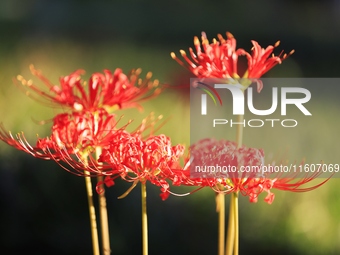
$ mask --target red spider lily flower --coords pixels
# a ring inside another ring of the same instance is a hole
[[[237,169],[241,166],[256,167],[263,165],[264,161],[264,153],[262,149],[250,148],[243,146],[239,148],[238,147],[236,142],[225,140],[217,140],[207,138],[209,139],[203,139],[198,142],[194,144],[190,147],[191,167],[192,170],[198,170],[198,172],[193,172],[192,175],[194,176],[210,178],[226,177],[226,175],[222,172],[211,172],[203,171],[202,166],[230,166],[227,173],[227,177],[246,177],[245,175],[249,176],[249,173],[244,173],[240,176],[237,174],[239,173],[232,171]]]
[[[49,160],[50,159],[58,161],[63,159],[65,153],[82,155],[85,157],[96,150],[97,147],[104,147],[109,144],[109,142],[116,133],[114,130],[124,130],[129,123],[119,129],[117,127],[117,122],[114,114],[109,114],[104,110],[93,113],[89,112],[74,112],[70,114],[58,114],[53,120],[52,133],[50,137],[44,138],[38,138],[35,146],[32,146],[26,139],[23,133],[19,133],[15,137],[4,129],[3,125],[0,126],[0,140],[1,140],[17,149],[30,154],[35,157]]]
[[[184,147],[181,145],[172,146],[171,143],[170,138],[163,135],[159,135],[157,136],[151,136],[144,140],[137,137],[131,138],[127,141],[113,142],[105,151],[104,149],[99,161],[105,164],[110,169],[117,169],[121,178],[127,181],[134,183],[133,188],[139,181],[144,183],[144,182],[149,181],[153,184],[161,187],[161,196],[164,201],[169,196],[169,185],[166,181],[167,173],[171,168],[177,162],[184,152]],[[127,195],[130,189],[123,196]]]
[[[219,40],[218,42],[215,38],[211,44],[207,38],[205,33],[203,31],[202,36],[202,42],[203,52],[201,47],[201,43],[197,36],[194,37],[194,43],[196,50],[196,54],[192,48],[189,48],[190,55],[191,59],[187,56],[185,51],[181,50],[180,52],[186,63],[182,62],[172,51],[171,57],[175,60],[181,65],[185,66],[195,75],[200,78],[234,78],[238,77],[237,64],[238,57],[240,54],[240,50],[236,50],[236,41],[234,37],[229,33],[227,33],[227,39],[225,39],[220,35],[218,35]]]
[[[319,187],[329,180],[329,178],[315,185],[305,187],[305,183],[306,184],[318,177],[321,173],[315,172],[308,175],[307,173],[305,177],[300,177],[292,175],[293,176],[274,178],[256,178],[250,179],[242,183],[242,188],[241,192],[245,195],[249,197],[250,202],[257,202],[258,195],[265,191],[267,195],[264,200],[264,201],[270,204],[274,201],[275,194],[271,192],[271,189],[275,189],[287,191],[298,192],[305,192],[310,191]]]
[[[110,112],[112,110],[116,108],[121,109],[123,108],[134,107],[141,109],[140,102],[150,99],[158,95],[163,90],[159,86],[158,80],[151,81],[152,72],[148,72],[145,79],[139,78],[142,69],[132,70],[127,76],[118,67],[113,73],[109,70],[104,70],[104,73],[93,73],[87,83],[82,81],[82,75],[86,72],[83,70],[78,70],[65,77],[61,77],[59,81],[61,85],[53,85],[46,77],[42,75],[41,71],[37,70],[31,64],[30,68],[31,72],[42,81],[46,88],[35,85],[32,80],[25,80],[20,74],[17,78],[22,84],[26,90],[26,94],[35,99],[49,106],[58,106],[70,108],[73,111],[96,111],[97,109],[104,108]]]
[[[102,111],[92,112],[73,112],[70,114],[65,113],[56,115],[53,120],[52,133],[51,137],[38,140],[37,146],[43,149],[51,142],[55,144],[60,148],[65,148],[68,150],[84,152],[89,148],[104,147],[108,144],[114,134],[113,130],[117,130],[117,122],[114,114],[110,114],[103,110]],[[128,124],[121,128],[124,129]]]
[[[279,41],[273,46],[271,45],[264,49],[257,42],[252,40],[253,47],[250,54],[243,49],[236,49],[236,40],[232,34],[228,32],[226,34],[227,38],[225,39],[221,34],[217,34],[218,40],[214,39],[211,44],[207,38],[206,35],[203,31],[201,42],[195,35],[194,40],[196,50],[196,54],[192,48],[189,49],[191,60],[183,49],[180,52],[185,62],[181,60],[172,52],[170,56],[181,65],[187,67],[196,77],[203,78],[239,79],[240,77],[248,79],[259,79],[264,74],[276,65],[279,64],[290,55],[294,53],[294,49],[288,54],[284,54],[282,51],[277,57],[273,53],[274,49],[279,45]],[[247,69],[242,75],[238,69],[238,61],[239,56],[246,56],[248,63]],[[257,88],[260,93],[262,87],[262,83],[258,81]]]
[[[184,152],[184,147],[181,145],[172,146],[170,138],[163,135],[156,136],[152,135],[145,139],[138,133],[129,133],[125,129],[115,133],[110,142],[109,146],[104,147],[98,161],[92,158],[88,161],[84,161],[79,158],[75,158],[65,152],[63,161],[68,163],[75,171],[81,174],[85,171],[91,174],[106,176],[104,181],[97,184],[97,192],[102,193],[102,183],[109,187],[114,185],[114,180],[119,177],[128,182],[133,182],[132,186],[119,198],[123,198],[140,182],[144,183],[148,181],[155,185],[161,187],[161,197],[164,201],[169,195],[169,185],[166,180],[168,173],[173,166],[178,164],[177,162]]]
[[[131,139],[134,137],[142,138],[148,130],[150,135],[160,127],[155,127],[157,123],[163,116],[156,118],[151,114],[145,118],[139,126],[131,133],[125,131],[126,127],[131,123],[131,120],[126,124],[118,128],[117,126],[120,120],[117,121],[114,114],[110,114],[103,109],[101,111],[93,112],[73,112],[70,114],[65,113],[57,115],[53,120],[52,134],[46,138],[38,138],[35,146],[32,146],[26,139],[23,133],[19,133],[14,137],[11,132],[7,132],[1,123],[0,126],[0,139],[11,146],[30,154],[35,157],[50,160],[54,160],[66,170],[77,175],[89,175],[93,176],[106,174],[103,171],[96,168],[91,169],[90,173],[84,173],[85,168],[92,162],[96,161],[98,152],[113,143],[117,143],[124,144],[124,139]],[[63,165],[64,162],[73,168],[68,168]]]
[[[236,184],[238,179],[244,179],[248,177],[254,177],[255,175],[251,173],[243,172],[241,174],[237,171],[241,166],[258,167],[262,165],[264,160],[264,150],[244,147],[238,148],[236,142],[222,140],[218,141],[214,139],[203,139],[190,147],[190,160],[186,159],[187,163],[183,170],[179,168],[172,170],[172,174],[168,177],[173,181],[173,184],[177,186],[181,185],[205,187],[206,186],[210,187],[217,192],[226,192],[224,193],[237,192],[238,188]],[[228,171],[218,171],[217,167],[227,166]],[[236,183],[234,185],[232,180]]]
[[[240,51],[240,54],[246,56],[248,61],[248,68],[243,77],[246,78],[258,78],[262,77],[262,76],[276,65],[283,63],[281,62],[294,53],[294,49],[287,54],[282,51],[277,57],[273,53],[274,49],[279,46],[280,42],[281,41],[277,41],[274,46],[270,45],[266,48],[262,48],[256,41],[252,40],[253,47],[251,51],[251,54],[245,51]]]
[[[40,148],[36,146],[32,146],[27,140],[23,132],[19,133],[14,136],[12,134],[9,130],[9,133],[4,127],[2,123],[0,123],[0,140],[17,149],[25,152],[35,157],[44,159],[48,160],[51,159],[51,156],[45,153]]]
[[[275,197],[271,190],[276,189],[295,192],[303,192],[310,191],[319,187],[325,183],[329,178],[315,185],[305,187],[310,182],[320,176],[321,172],[315,172],[301,177],[298,173],[290,173],[283,175],[279,173],[274,176],[271,174],[262,175],[261,168],[264,163],[264,153],[261,149],[242,147],[238,148],[235,142],[223,140],[217,141],[214,139],[204,139],[191,146],[190,151],[191,160],[187,160],[187,166],[181,169],[172,170],[168,178],[173,181],[173,185],[199,186],[199,188],[208,187],[212,188],[215,192],[228,194],[232,192],[239,192],[245,196],[249,197],[250,202],[256,202],[259,195],[264,192],[268,194],[264,200],[271,205]],[[205,166],[218,166],[230,166],[228,172],[218,173],[215,167],[213,172],[201,171],[199,174],[195,173],[196,169],[201,169]],[[243,169],[258,169],[252,172],[247,172]]]

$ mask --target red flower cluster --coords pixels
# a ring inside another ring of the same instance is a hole
[[[172,146],[171,143],[170,138],[164,135],[152,136],[144,140],[137,136],[132,136],[126,132],[119,140],[112,141],[108,147],[104,149],[99,159],[99,163],[104,164],[95,168],[95,169],[99,168],[109,174],[109,178],[106,178],[106,182],[112,183],[112,180],[119,176],[123,179],[130,182],[144,182],[149,181],[155,185],[160,186],[162,192],[161,196],[163,200],[167,198],[169,194],[169,185],[166,180],[169,173],[174,166],[177,166],[177,163],[184,152],[184,147],[180,145]]]
[[[56,115],[53,119],[53,124],[50,137],[44,138],[38,138],[36,145],[32,147],[27,141],[23,133],[19,134],[15,137],[1,125],[0,130],[0,139],[17,149],[24,151],[36,157],[46,159],[52,159],[59,163],[64,169],[80,176],[106,176],[105,184],[112,185],[114,179],[120,176],[125,180],[134,182],[139,181],[144,182],[149,181],[162,187],[162,197],[165,198],[169,194],[167,191],[169,186],[165,180],[165,172],[183,153],[184,147],[180,145],[172,146],[169,138],[163,135],[155,136],[151,134],[145,139],[141,138],[145,131],[154,127],[156,123],[151,117],[145,119],[137,129],[130,133],[125,130],[129,123],[122,127],[117,127],[116,115],[108,112],[115,108],[140,107],[139,102],[149,99],[159,94],[163,88],[158,88],[158,80],[150,81],[151,73],[148,73],[145,80],[139,79],[140,69],[133,71],[128,76],[122,73],[121,69],[117,69],[112,73],[106,69],[103,74],[98,73],[92,74],[88,83],[81,82],[81,76],[85,71],[78,70],[68,76],[60,78],[60,86],[51,84],[42,74],[31,66],[32,73],[43,81],[49,91],[47,91],[34,85],[32,81],[27,81],[19,75],[18,78],[27,90],[27,94],[38,100],[50,106],[55,105],[68,108],[70,112]]]
[[[263,175],[262,176],[255,172],[251,173],[243,171],[240,171],[241,167],[252,167],[254,166],[258,168],[264,165],[264,153],[262,149],[250,148],[243,146],[238,148],[236,143],[226,140],[204,139],[191,146],[190,151],[190,159],[185,169],[173,170],[172,173],[168,178],[172,180],[174,185],[182,185],[204,187],[211,187],[215,192],[228,194],[232,192],[239,192],[245,196],[249,197],[250,202],[257,202],[258,196],[263,192],[268,193],[264,200],[271,205],[275,196],[270,189],[275,189],[298,192],[310,191],[324,184],[328,179],[318,184],[308,187],[302,186],[318,177],[321,173],[316,172],[298,179],[296,174],[284,175],[277,174],[276,178],[270,177]],[[211,173],[203,172],[197,173],[196,170],[203,166],[217,166],[215,165],[225,166],[229,166],[237,170],[226,173],[219,174],[215,172]]]
[[[157,96],[163,89],[159,84],[158,80],[151,80],[152,72],[148,72],[145,79],[138,78],[142,69],[132,70],[129,75],[125,75],[118,67],[113,73],[109,70],[104,70],[104,73],[96,73],[92,74],[88,82],[83,82],[81,76],[86,72],[83,70],[78,70],[65,77],[61,77],[59,86],[51,83],[47,78],[42,75],[41,71],[36,70],[32,64],[30,67],[31,72],[43,82],[47,89],[37,86],[30,80],[25,80],[20,74],[17,78],[27,90],[26,94],[39,101],[50,106],[55,106],[66,107],[74,111],[96,111],[100,108],[104,108],[110,112],[112,108],[123,109],[121,108],[136,107],[141,108],[139,103]],[[87,87],[88,91],[85,89]]]
[[[236,40],[232,34],[228,32],[226,34],[227,38],[225,39],[221,34],[217,34],[218,40],[214,39],[211,44],[207,38],[206,34],[202,31],[201,43],[197,36],[194,37],[194,43],[196,50],[196,54],[192,48],[189,49],[191,60],[183,49],[180,52],[185,62],[181,60],[172,52],[170,56],[181,65],[187,67],[193,74],[199,78],[219,78],[224,79],[229,78],[236,79],[240,78],[259,79],[264,74],[276,65],[279,64],[290,55],[294,53],[294,49],[288,54],[284,54],[282,51],[277,57],[273,53],[274,49],[279,45],[279,41],[273,46],[271,45],[264,49],[256,41],[252,40],[253,47],[250,54],[242,48],[236,49]],[[238,69],[238,61],[240,56],[246,56],[248,63],[248,68],[242,75]],[[258,91],[261,91],[262,87],[262,83],[258,82]]]
[[[127,124],[119,128],[116,116],[110,111],[130,107],[140,107],[139,103],[156,96],[162,91],[157,80],[151,82],[151,73],[147,74],[144,80],[140,78],[140,69],[134,70],[127,76],[119,68],[113,72],[93,73],[87,83],[82,81],[83,70],[78,70],[67,76],[60,78],[60,85],[54,85],[31,65],[31,72],[41,80],[47,89],[37,86],[30,80],[26,80],[21,76],[17,76],[29,96],[50,106],[57,105],[70,111],[54,116],[51,134],[48,138],[39,138],[35,146],[30,146],[22,132],[15,137],[0,124],[0,140],[35,157],[45,159],[53,159],[70,172],[82,176],[105,176],[104,184],[111,187],[117,177],[133,183],[132,188],[139,182],[149,181],[162,188],[161,198],[166,199],[170,193],[168,181],[172,181],[173,185],[197,186],[198,188],[209,187],[215,191],[224,193],[239,192],[248,197],[251,202],[256,202],[259,194],[266,192],[265,202],[271,203],[274,199],[273,188],[292,191],[306,191],[316,188],[325,182],[306,188],[301,187],[319,175],[315,174],[298,179],[293,176],[270,178],[265,176],[249,175],[249,173],[229,172],[228,175],[204,174],[196,175],[191,171],[197,167],[213,165],[217,163],[225,166],[229,165],[238,170],[243,166],[261,166],[264,161],[264,152],[259,149],[243,147],[238,148],[235,142],[206,139],[190,146],[190,158],[183,160],[184,147],[180,145],[172,146],[170,139],[164,135],[155,136],[151,131],[145,138],[143,134],[149,127],[154,127],[155,121],[147,119],[133,132],[126,131]],[[196,36],[194,40],[196,53],[190,48],[191,61],[183,50],[181,53],[186,63],[178,59],[174,53],[170,54],[179,64],[185,65],[196,75],[201,78],[228,78],[237,79],[241,76],[238,71],[238,57],[246,56],[248,63],[248,69],[241,77],[246,79],[259,78],[270,69],[293,53],[293,50],[289,54],[271,55],[278,43],[265,49],[261,48],[257,42],[252,41],[253,47],[251,53],[236,48],[236,39],[229,32],[226,39],[220,35],[210,43],[203,32],[201,43]],[[262,84],[258,82],[258,91],[262,89]],[[180,163],[181,159],[186,163],[183,168]],[[104,183],[98,183],[98,189]]]
[[[6,131],[2,124],[0,127],[0,139],[19,150],[23,151],[30,154],[35,157],[45,159],[53,159],[58,161],[63,158],[65,153],[82,155],[86,157],[90,153],[91,153],[98,147],[102,147],[107,146],[116,134],[116,130],[124,129],[128,124],[119,129],[116,127],[118,123],[117,122],[114,114],[109,114],[104,110],[96,112],[80,112],[64,113],[56,115],[53,119],[53,124],[50,136],[45,138],[38,138],[35,146],[31,146],[26,139],[23,133],[18,133],[15,138],[11,133]]]

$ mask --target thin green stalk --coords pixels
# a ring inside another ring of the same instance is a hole
[[[238,203],[238,192],[234,192],[231,196],[230,201],[229,218],[228,225],[228,229],[226,245],[226,255],[238,255],[239,247],[239,226]],[[244,125],[240,124],[237,126],[236,133],[236,140],[237,146],[239,149],[242,145],[243,135],[243,126]],[[244,119],[244,115],[238,115],[238,123],[243,123]]]
[[[98,176],[97,179],[98,183],[102,183],[100,186],[100,190],[104,191],[98,195],[99,201],[100,226],[101,228],[101,233],[102,249],[103,255],[110,255],[111,253],[110,243],[109,228],[108,218],[107,207],[105,192],[105,187],[103,183],[103,176]],[[97,146],[96,151],[96,156],[98,159],[101,153],[101,148]]]
[[[226,255],[232,255],[235,242],[235,222],[234,218],[235,214],[234,206],[235,200],[233,199],[233,195],[232,193],[230,200],[229,210],[228,227],[227,237],[226,244]]]
[[[147,213],[147,205],[146,201],[147,197],[146,188],[146,183],[141,182],[141,192],[142,210],[142,254],[144,255],[148,255],[148,232]]]
[[[85,181],[87,193],[88,203],[89,212],[91,229],[91,233],[93,250],[93,255],[98,255],[100,254],[99,250],[99,246],[98,233],[96,219],[96,214],[94,205],[93,200],[93,195],[91,179],[89,176],[85,176]],[[88,175],[89,174],[86,170],[84,175]]]
[[[238,255],[239,243],[239,219],[238,200],[238,192],[235,193],[234,192],[232,197],[234,201],[234,223],[235,227],[234,246],[234,255]],[[243,125],[238,125],[236,132],[236,140],[238,148],[239,148],[242,146],[243,136]],[[244,121],[244,115],[238,115],[238,122],[240,123]]]
[[[104,255],[110,255],[111,253],[110,242],[109,231],[108,216],[107,209],[105,192],[105,188],[103,184],[100,185],[100,189],[104,191],[100,194],[98,194],[99,202],[100,225],[101,229],[101,231],[102,251]],[[103,182],[103,176],[98,176],[97,179],[98,183]]]
[[[237,126],[236,133],[236,140],[237,146],[239,149],[242,145],[243,139],[243,126],[244,125],[240,124]],[[244,119],[244,115],[238,115],[237,122],[240,123],[242,122],[243,124]]]
[[[234,193],[232,194],[232,198],[234,201],[234,219],[235,231],[234,236],[235,234],[234,243],[234,255],[238,255],[239,247],[239,226],[238,203],[238,193]]]
[[[221,193],[218,193],[216,196],[217,209],[218,215],[218,223],[219,227],[218,236],[218,254],[220,255],[224,255],[224,251],[225,247],[224,248],[225,232],[225,195]]]

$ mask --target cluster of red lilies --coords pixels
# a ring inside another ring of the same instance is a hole
[[[264,178],[241,178],[237,175],[230,178],[190,178],[190,159],[193,155],[208,166],[212,159],[207,157],[204,151],[215,151],[215,156],[223,157],[223,162],[237,167],[264,163],[264,154],[262,150],[237,146],[234,142],[210,139],[198,142],[189,148],[189,154],[184,155],[184,146],[171,144],[170,138],[164,135],[153,135],[152,129],[157,121],[150,116],[143,121],[137,129],[131,132],[126,131],[129,123],[119,127],[120,118],[117,110],[132,107],[141,108],[141,103],[157,96],[167,87],[152,79],[152,73],[147,73],[145,78],[140,77],[141,69],[133,70],[127,75],[119,68],[113,72],[106,70],[102,73],[93,73],[87,82],[82,80],[83,70],[78,70],[65,77],[60,77],[60,85],[54,85],[31,65],[31,73],[39,78],[44,87],[37,85],[30,80],[26,80],[21,76],[17,77],[26,90],[28,95],[47,106],[58,106],[65,111],[54,117],[50,137],[39,138],[34,146],[29,144],[21,132],[14,136],[1,125],[0,132],[0,139],[6,143],[35,157],[54,160],[71,172],[78,175],[97,176],[105,177],[104,183],[110,186],[114,184],[114,179],[119,177],[133,183],[149,181],[154,184],[161,187],[161,198],[166,199],[171,192],[168,184],[194,186],[200,188],[208,186],[218,192],[228,193],[241,191],[242,194],[249,196],[251,202],[256,202],[260,193],[267,192],[266,202],[271,203],[275,197],[270,190],[274,188],[292,191],[308,191],[321,185],[323,183],[307,188],[300,187],[315,178],[316,174],[301,179],[287,178],[268,179]],[[274,55],[273,51],[279,42],[264,49],[256,41],[252,41],[253,47],[250,54],[243,49],[236,49],[236,39],[228,32],[226,39],[221,35],[210,44],[204,32],[201,40],[194,38],[195,51],[189,48],[191,60],[182,49],[181,52],[184,62],[171,53],[172,58],[182,65],[187,67],[193,74],[200,78],[258,78],[293,53]],[[237,69],[239,56],[246,56],[249,68],[241,75]],[[262,84],[258,83],[258,91],[261,91]]]
[[[93,196],[90,177],[97,177],[97,191],[100,197],[104,192],[104,185],[109,187],[114,185],[115,179],[120,178],[133,184],[120,198],[125,197],[140,181],[142,185],[142,207],[143,255],[147,254],[146,192],[145,187],[146,181],[159,186],[161,191],[161,197],[164,201],[170,194],[174,194],[169,186],[191,186],[195,188],[189,194],[208,186],[219,195],[219,254],[224,254],[224,213],[221,209],[224,205],[222,194],[233,194],[231,201],[226,249],[227,254],[238,254],[238,238],[237,193],[248,196],[250,202],[257,202],[260,193],[266,193],[264,200],[271,205],[275,197],[271,190],[276,189],[298,192],[309,191],[323,185],[328,179],[313,185],[305,186],[319,175],[318,171],[298,178],[296,174],[281,176],[251,175],[237,172],[222,176],[203,175],[193,176],[190,171],[197,166],[210,166],[216,163],[238,169],[242,167],[261,167],[265,161],[264,150],[255,148],[248,148],[242,144],[242,134],[237,138],[237,142],[207,138],[192,144],[186,153],[184,145],[173,145],[170,138],[164,134],[154,135],[159,129],[161,116],[156,118],[151,114],[143,120],[137,128],[131,131],[129,127],[131,120],[124,124],[118,110],[132,107],[142,109],[141,103],[159,96],[163,90],[171,88],[171,85],[163,85],[157,80],[152,80],[152,73],[148,73],[142,78],[140,69],[132,70],[128,75],[118,68],[113,72],[106,70],[101,73],[93,73],[87,82],[83,80],[84,70],[78,70],[65,77],[61,77],[58,85],[53,84],[32,65],[30,67],[32,74],[40,80],[38,84],[19,75],[17,78],[21,83],[27,95],[46,106],[58,107],[63,111],[52,118],[53,122],[50,135],[44,138],[38,138],[34,146],[26,140],[24,133],[13,134],[5,129],[4,125],[0,123],[0,140],[17,149],[42,159],[55,161],[66,170],[76,175],[85,177],[89,197]],[[273,51],[279,44],[262,48],[256,41],[252,41],[253,46],[250,53],[242,49],[236,47],[236,41],[232,34],[226,32],[226,38],[219,34],[211,43],[203,32],[201,40],[194,38],[195,50],[189,49],[190,57],[181,49],[182,61],[173,52],[170,56],[199,78],[212,78],[237,81],[242,78],[242,86],[246,89],[255,78],[258,92],[262,89],[263,85],[259,78],[276,65],[280,63],[295,51],[286,54],[282,52],[274,56]],[[92,203],[89,198],[90,216],[94,254],[99,254],[95,217],[91,216],[94,211]],[[110,254],[107,222],[102,221],[103,237],[103,254]],[[241,74],[238,69],[238,61],[243,55],[247,60],[247,70]],[[105,200],[100,208],[105,207]]]

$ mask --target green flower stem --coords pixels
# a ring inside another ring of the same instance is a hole
[[[102,249],[104,255],[109,255],[111,254],[110,241],[109,232],[108,215],[107,211],[106,200],[105,191],[104,191],[100,194],[98,194],[99,202],[100,225],[101,229]],[[98,176],[97,179],[98,183],[103,181],[103,176]],[[100,189],[104,190],[105,187],[102,183]]]
[[[234,204],[235,200],[233,199],[233,195],[232,193],[230,200],[229,210],[228,227],[227,237],[226,244],[226,255],[232,255],[234,243],[235,232],[234,215],[235,215]]]
[[[145,182],[141,182],[141,193],[142,211],[142,254],[144,255],[148,255],[148,232],[147,213],[147,205],[146,201],[147,197],[146,188],[146,184]]]
[[[219,229],[218,236],[218,255],[224,255],[224,249],[225,249],[224,245],[225,235],[225,195],[221,193],[217,193],[216,198],[218,217],[219,215],[218,220]]]
[[[236,140],[237,146],[239,149],[242,145],[243,139],[243,125],[238,125],[236,131]],[[238,124],[239,123],[244,121],[244,115],[238,115],[237,120]]]
[[[93,250],[93,255],[98,255],[100,254],[99,250],[99,246],[98,233],[96,219],[96,214],[94,205],[93,200],[93,193],[92,188],[91,177],[87,176],[90,174],[86,171],[85,172],[85,181],[87,193],[88,203],[89,212],[91,229],[91,233]]]
[[[234,238],[234,255],[238,255],[239,245],[239,223],[238,206],[238,193],[232,193],[232,200],[234,200],[234,223],[235,227]]]
[[[239,223],[238,202],[238,192],[234,193],[232,193],[230,200],[229,221],[228,222],[228,231],[226,245],[227,246],[226,251],[226,255],[238,255],[239,247]],[[243,135],[243,125],[238,125],[236,131],[236,140],[237,146],[239,149],[242,145]],[[238,115],[238,123],[243,122],[244,118],[244,116],[242,115]]]
[[[104,191],[98,195],[99,201],[100,226],[101,228],[101,233],[102,249],[103,255],[110,255],[111,253],[110,243],[109,228],[108,218],[107,207],[104,184],[101,184],[99,189]],[[97,146],[96,151],[96,155],[97,159],[98,159],[101,153],[101,148]],[[98,183],[103,183],[103,176],[98,176],[97,179]]]
[[[239,221],[238,202],[238,192],[234,193],[233,192],[232,200],[234,200],[234,223],[235,227],[234,240],[234,255],[238,255],[239,245]],[[238,148],[239,148],[242,146],[243,138],[243,125],[238,125],[236,132],[236,140]],[[244,121],[244,115],[238,115],[238,121],[239,123]]]

